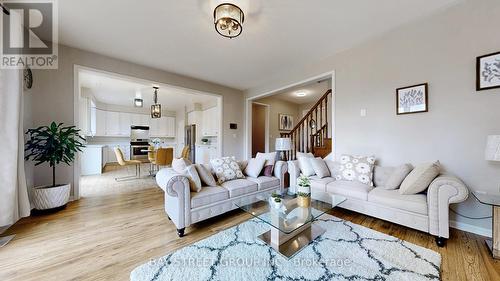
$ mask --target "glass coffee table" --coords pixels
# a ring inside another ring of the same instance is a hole
[[[318,218],[347,199],[341,196],[333,195],[331,204],[312,199],[309,207],[300,207],[295,197],[285,194],[279,195],[282,201],[282,207],[278,210],[269,200],[271,193],[257,196],[257,201],[245,203],[234,203],[238,208],[250,214],[261,221],[266,223],[271,226],[271,230],[265,232],[257,237],[266,243],[286,258],[291,258],[315,239],[327,231],[313,223]]]
[[[493,258],[500,259],[500,194],[492,194],[484,192],[478,191],[473,191],[472,193],[477,200],[483,204],[492,206],[493,210],[493,220],[492,235],[492,239],[486,239],[485,241],[492,254]]]

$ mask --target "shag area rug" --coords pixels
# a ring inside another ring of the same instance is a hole
[[[254,281],[263,280],[409,280],[413,281],[424,280],[440,280],[441,255],[436,252],[326,214],[315,222],[326,229],[326,233],[319,237],[291,259],[285,258],[256,237],[271,227],[257,219],[253,219],[209,237],[196,243],[149,262],[134,269],[131,274],[131,281],[176,280],[250,280]]]

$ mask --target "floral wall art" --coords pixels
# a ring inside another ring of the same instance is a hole
[[[424,112],[428,112],[428,83],[422,84],[406,87],[396,89],[396,107],[398,115],[405,114]]]
[[[476,87],[478,91],[492,89],[496,88],[500,88],[500,52],[496,53],[490,54],[483,56],[477,58],[477,78]]]

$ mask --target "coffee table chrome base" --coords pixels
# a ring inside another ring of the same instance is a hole
[[[318,237],[326,232],[326,230],[314,224],[309,223],[289,234],[285,234],[274,228],[258,236],[258,238],[273,248],[279,253],[286,258],[289,259],[299,252],[308,245],[314,240]]]

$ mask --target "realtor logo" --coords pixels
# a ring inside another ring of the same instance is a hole
[[[58,66],[58,44],[57,46],[58,38],[56,0],[49,0],[41,1],[33,0],[29,1],[20,0],[0,1],[3,9],[1,13],[2,20],[1,37],[0,68],[11,69],[23,69],[27,67],[34,69],[56,69]]]

